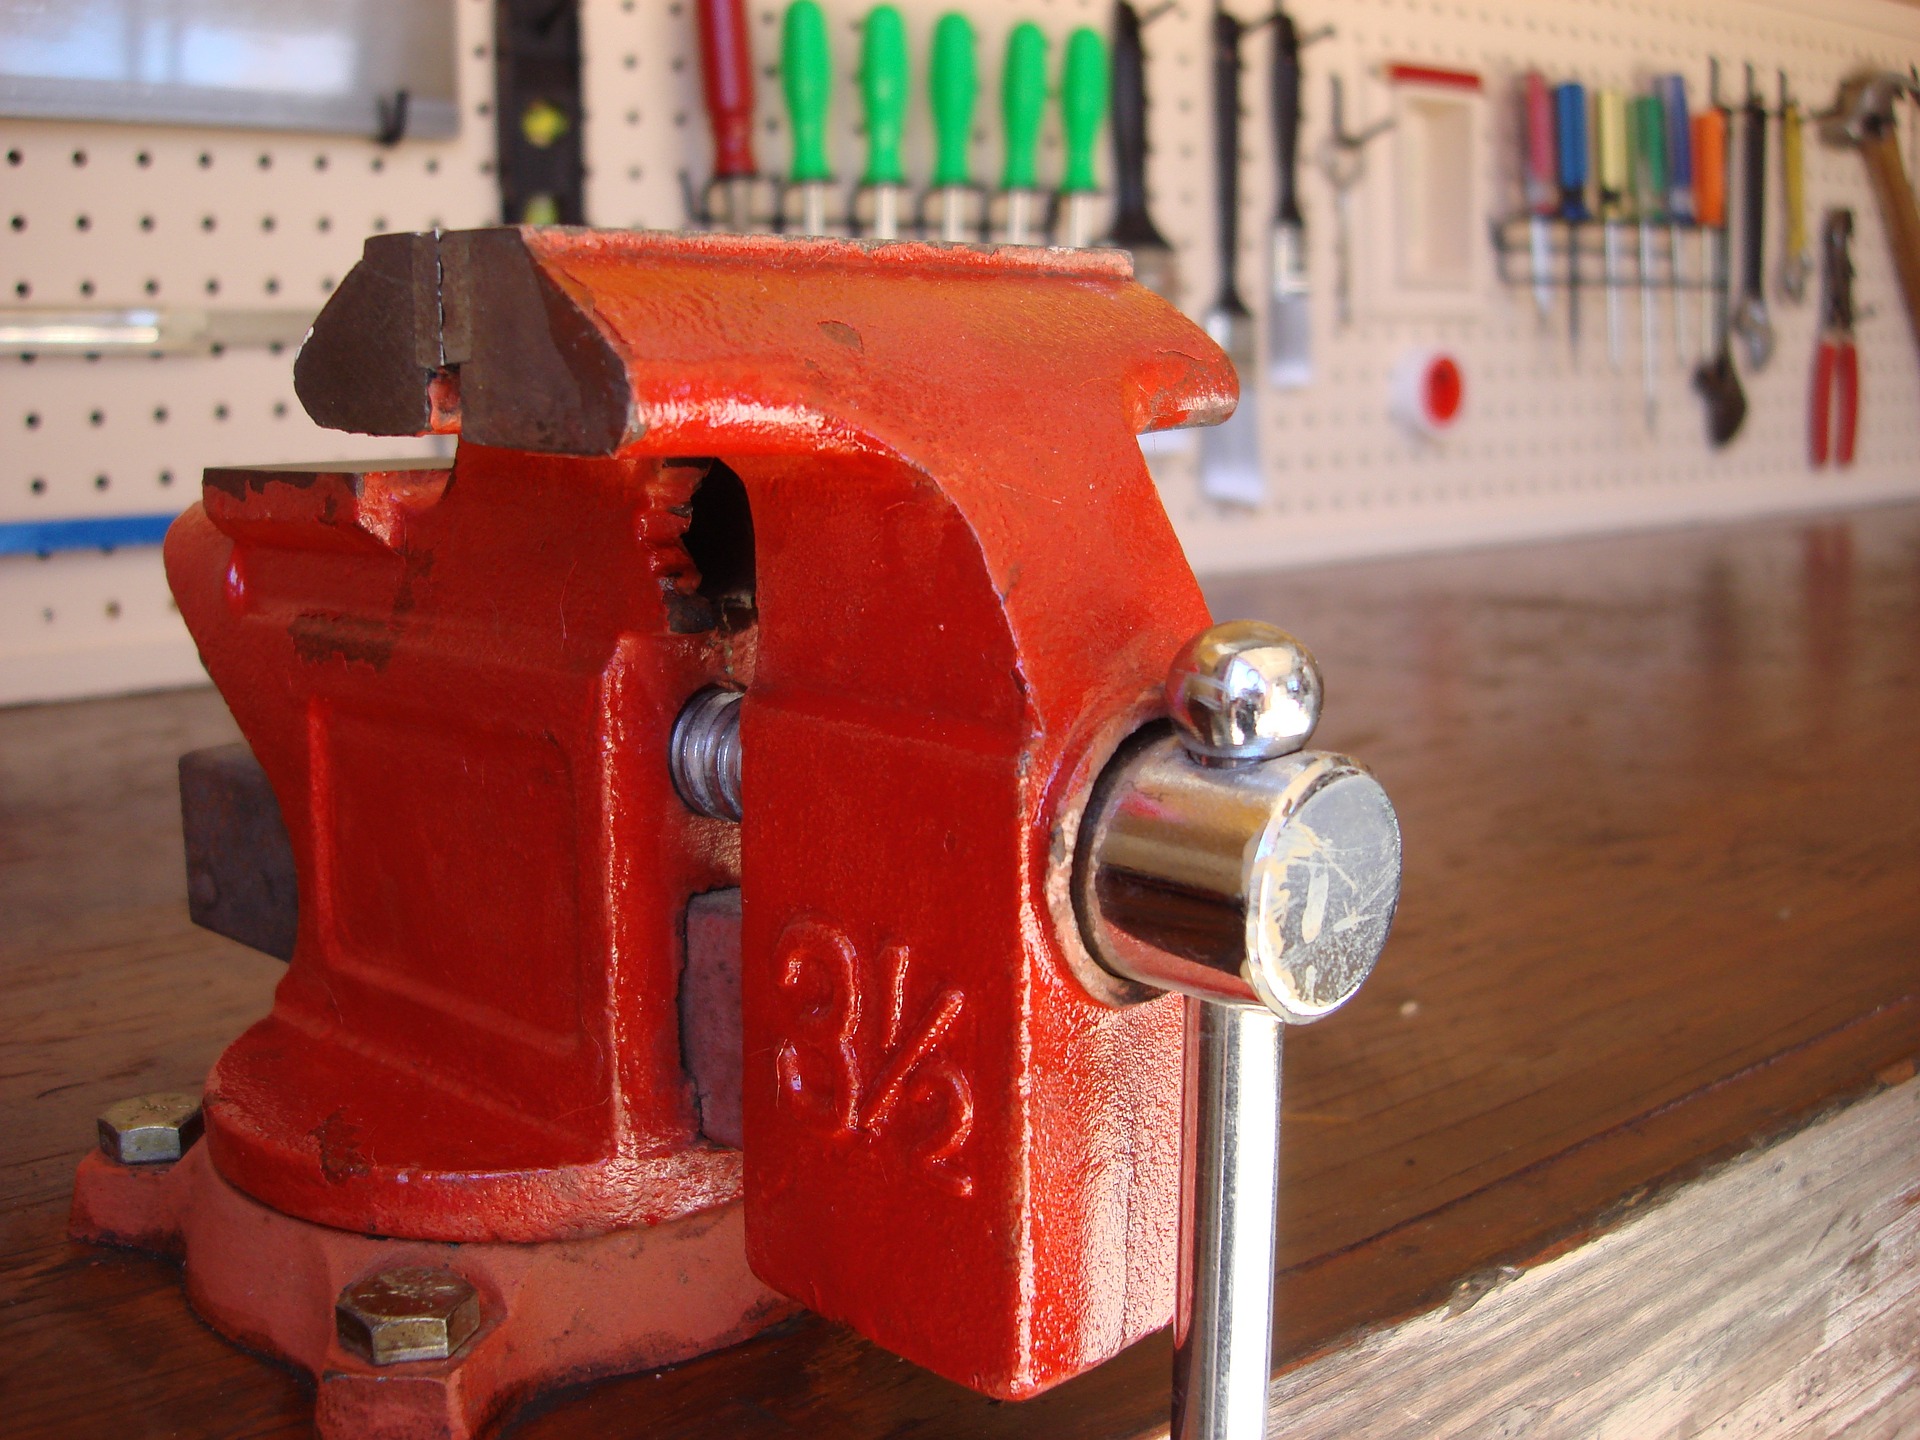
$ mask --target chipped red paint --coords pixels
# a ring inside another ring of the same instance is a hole
[[[168,571],[189,628],[278,792],[301,875],[300,942],[272,1012],[222,1056],[208,1087],[208,1152],[226,1180],[287,1214],[350,1230],[436,1241],[537,1241],[660,1223],[726,1203],[744,1186],[748,1256],[765,1282],[935,1371],[998,1396],[1027,1396],[1085,1369],[1170,1319],[1175,1261],[1180,1015],[1172,1001],[1115,1010],[1084,994],[1055,883],[1085,789],[1115,743],[1153,711],[1168,657],[1209,618],[1136,446],[1136,431],[1223,415],[1234,399],[1231,367],[1202,333],[1103,254],[556,231],[518,231],[546,330],[496,326],[476,300],[459,360],[431,380],[433,427],[467,426],[452,468],[219,472],[167,541]],[[678,1047],[679,928],[690,895],[738,883],[743,895],[744,1151],[703,1141]],[[753,514],[757,611],[705,630],[682,532],[700,469],[673,457],[718,457],[744,481]],[[744,825],[693,818],[670,788],[666,741],[680,704],[707,683],[743,684]],[[476,442],[542,425],[552,396],[616,420],[606,439],[558,430],[543,454]]]

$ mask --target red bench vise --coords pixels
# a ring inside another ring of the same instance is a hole
[[[943,1375],[998,1397],[1027,1397],[1096,1364],[1173,1317],[1179,1200],[1182,1010],[1095,961],[1071,892],[1077,829],[1096,778],[1131,734],[1161,715],[1168,663],[1209,616],[1135,444],[1138,432],[1220,419],[1236,395],[1230,365],[1193,324],[1138,285],[1119,254],[506,228],[375,238],[317,321],[294,369],[299,396],[319,423],[372,435],[459,434],[451,461],[217,469],[166,540],[167,573],[188,628],[279,799],[299,881],[298,939],[271,1012],[221,1055],[204,1090],[204,1142],[159,1167],[88,1157],[76,1193],[74,1233],[181,1252],[193,1305],[221,1330],[315,1373],[323,1435],[468,1435],[541,1386],[677,1361],[732,1342],[804,1305]]]

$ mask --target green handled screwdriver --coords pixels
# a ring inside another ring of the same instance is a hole
[[[922,209],[922,231],[948,242],[966,241],[978,234],[977,191],[971,177],[971,134],[976,93],[975,42],[973,27],[963,14],[949,11],[938,18],[934,32],[929,89],[935,136],[935,162],[932,185],[926,199],[934,211],[934,222],[928,223],[926,202]]]
[[[1643,386],[1647,427],[1652,430],[1656,420],[1655,321],[1653,229],[1660,220],[1666,196],[1666,141],[1663,104],[1657,95],[1637,97],[1632,103],[1633,155],[1633,194],[1639,233],[1639,255],[1643,342]]]
[[[1080,249],[1093,243],[1099,218],[1100,194],[1095,169],[1095,149],[1109,107],[1109,69],[1107,47],[1097,32],[1087,26],[1075,29],[1068,38],[1061,88],[1065,164],[1060,191],[1064,204],[1063,244]]]
[[[801,212],[797,233],[814,236],[827,234],[826,208],[832,176],[827,154],[826,129],[832,83],[832,73],[826,22],[817,0],[793,0],[786,11],[783,30],[782,76],[791,129],[791,157],[788,181],[799,191]]]
[[[904,22],[897,7],[884,3],[869,12],[863,28],[860,74],[868,148],[867,164],[860,188],[869,200],[868,234],[875,239],[897,239],[900,234],[900,209],[906,186],[901,151],[908,92],[908,58]]]
[[[1004,241],[1014,245],[1037,244],[1043,237],[1043,201],[1037,178],[1037,147],[1047,99],[1046,62],[1047,41],[1037,25],[1023,21],[1009,35],[1002,75],[1002,94],[1005,153],[1002,188],[1005,199]]]
[[[1597,191],[1603,234],[1609,364],[1617,371],[1622,363],[1621,289],[1624,281],[1620,244],[1620,226],[1626,212],[1626,200],[1631,181],[1627,127],[1627,99],[1621,91],[1601,89],[1594,98],[1594,118]]]

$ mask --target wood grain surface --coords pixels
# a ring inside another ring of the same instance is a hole
[[[1920,1049],[1920,506],[1337,567],[1222,582],[1209,590],[1217,614],[1277,619],[1305,637],[1321,657],[1330,696],[1319,744],[1365,756],[1401,807],[1407,888],[1397,929],[1374,980],[1347,1011],[1289,1041],[1277,1360],[1291,1366],[1514,1267],[1543,1262],[1683,1180],[1888,1079]],[[68,1244],[62,1234],[71,1174],[102,1104],[130,1093],[196,1084],[223,1042],[264,1009],[280,966],[186,923],[172,771],[177,753],[233,734],[218,698],[195,691],[0,713],[0,1383],[0,1434],[40,1437],[307,1435],[309,1395],[299,1379],[231,1347],[196,1323],[164,1261]],[[997,1405],[936,1379],[821,1321],[804,1318],[733,1350],[666,1372],[614,1380],[542,1401],[511,1423],[514,1436],[1129,1437],[1164,1427],[1169,1351],[1164,1334],[1035,1402]]]

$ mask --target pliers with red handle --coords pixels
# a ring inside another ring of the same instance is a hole
[[[1822,329],[1817,343],[1810,418],[1810,450],[1813,466],[1825,465],[1830,452],[1836,466],[1845,467],[1853,462],[1859,410],[1859,378],[1858,357],[1853,335],[1852,267],[1850,250],[1854,218],[1851,209],[1834,209],[1827,212],[1823,229],[1823,269],[1825,297]]]

